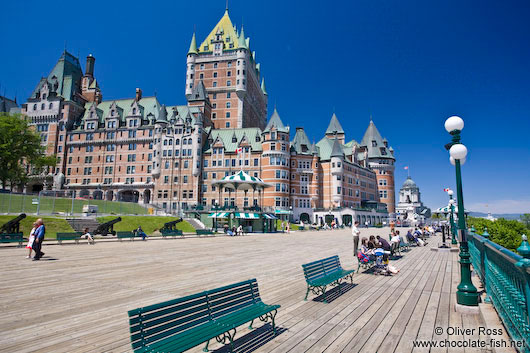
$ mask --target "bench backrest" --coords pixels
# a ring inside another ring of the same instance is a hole
[[[4,240],[8,241],[11,240],[15,241],[23,240],[23,233],[3,233],[5,234],[0,234],[0,240]]]
[[[304,273],[306,280],[311,281],[325,276],[335,271],[342,269],[339,258],[336,254],[335,256],[330,257],[312,262],[307,264],[302,265]]]
[[[136,349],[180,333],[217,318],[258,302],[260,299],[256,279],[250,280],[176,299],[128,311],[130,327],[132,348]]]

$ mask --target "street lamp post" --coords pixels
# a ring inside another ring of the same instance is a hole
[[[450,162],[455,165],[457,191],[458,211],[458,232],[460,244],[460,255],[461,281],[457,288],[457,303],[466,306],[478,306],[478,293],[476,288],[473,284],[471,278],[471,272],[470,268],[471,264],[466,232],[461,171],[461,166],[465,161],[467,153],[467,149],[464,145],[460,143],[460,133],[464,126],[464,122],[459,116],[452,116],[445,121],[445,128],[452,136],[452,142],[444,146],[450,153]]]
[[[450,210],[450,224],[452,237],[451,244],[457,244],[456,235],[456,227],[454,219],[454,206],[455,202],[453,198],[453,190],[448,190],[448,194],[450,198],[449,202]]]

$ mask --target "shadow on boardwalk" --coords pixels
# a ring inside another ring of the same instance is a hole
[[[271,323],[266,324],[253,330],[249,333],[239,338],[234,341],[234,345],[233,352],[241,353],[246,352],[253,352],[267,343],[273,340],[280,335],[287,331],[287,329],[280,327],[276,327],[276,335],[274,335]],[[224,346],[211,352],[221,353],[224,352],[230,352],[229,345]]]
[[[354,284],[348,283],[341,283],[341,285],[340,286],[336,286],[331,289],[327,291],[325,295],[323,294],[312,299],[314,301],[323,303],[325,299],[327,303],[330,303],[339,298],[346,293],[356,287],[359,284],[353,283]]]

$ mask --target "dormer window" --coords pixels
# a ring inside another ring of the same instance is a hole
[[[372,140],[372,147],[377,147],[377,141],[376,140]]]
[[[111,112],[111,116],[114,116],[115,115],[115,111],[113,109]]]
[[[94,113],[92,112],[90,112],[90,118],[93,118]]]
[[[237,141],[237,140],[236,136],[233,136],[232,139],[232,143],[236,143]]]
[[[258,142],[260,142],[260,137],[256,135],[255,141]]]
[[[132,112],[134,116],[135,114],[136,116],[136,108],[133,108]]]
[[[386,155],[387,153],[386,154],[386,149],[383,147],[380,148],[381,154],[382,155]]]
[[[274,140],[276,139],[276,132],[271,132],[271,139]]]
[[[42,98],[44,101],[46,98],[46,93],[43,93]]]

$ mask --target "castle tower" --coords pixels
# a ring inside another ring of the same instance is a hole
[[[334,139],[333,142],[331,154],[331,166],[332,184],[331,197],[334,207],[341,207],[343,199],[343,185],[344,157],[344,153],[340,143],[338,139]]]
[[[267,108],[267,96],[264,84],[261,80],[259,64],[255,63],[255,53],[250,50],[250,39],[246,37],[242,27],[238,34],[226,10],[222,17],[202,43],[197,47],[195,35],[193,35],[187,57],[186,96],[191,95],[194,86],[202,80],[212,106],[211,120],[214,127],[219,129],[255,127],[264,128],[266,124]]]
[[[102,95],[97,81],[94,76],[95,58],[92,54],[89,54],[86,59],[86,70],[85,74],[82,79],[81,84],[81,92],[83,97],[89,102],[95,102],[100,103],[102,100]]]
[[[393,148],[389,147],[387,139],[383,139],[372,120],[371,120],[360,144],[360,148],[367,154],[366,158],[368,166],[376,173],[377,185],[380,202],[386,203],[389,214],[395,214],[395,185],[394,178],[395,160]]]
[[[264,190],[266,191],[263,199],[263,205],[266,206],[287,209],[289,208],[290,186],[290,168],[289,127],[283,124],[278,113],[275,109],[265,129],[263,130],[261,139],[263,152],[261,156],[261,165],[262,169],[261,178],[266,182],[275,186]]]

